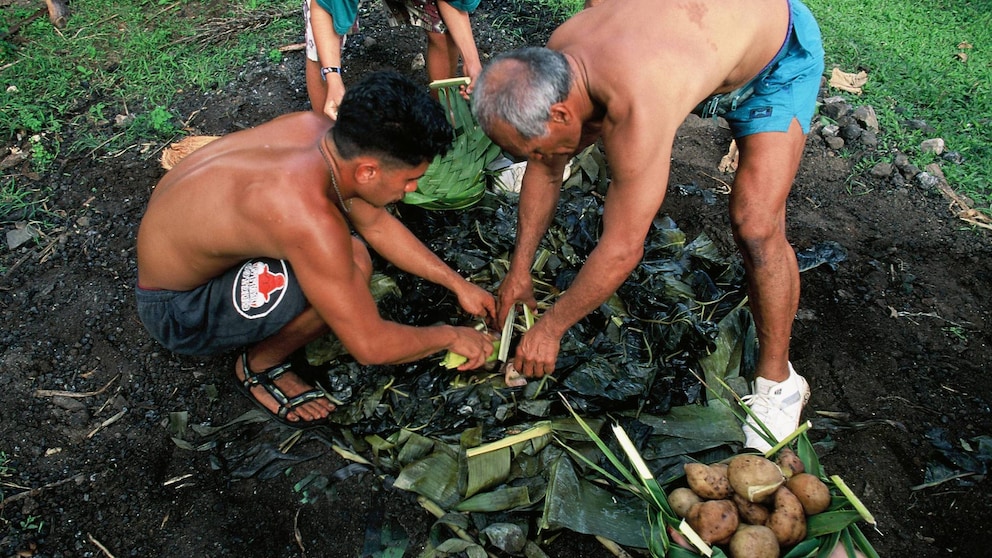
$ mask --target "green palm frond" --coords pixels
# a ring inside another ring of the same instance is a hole
[[[455,138],[449,151],[443,156],[436,157],[418,183],[418,189],[407,194],[403,199],[404,203],[432,210],[455,210],[470,207],[482,199],[486,188],[486,167],[500,155],[500,148],[489,139],[475,120],[468,103],[460,94],[459,87],[468,84],[466,77],[433,82],[430,86],[438,91],[440,100],[455,131]]]

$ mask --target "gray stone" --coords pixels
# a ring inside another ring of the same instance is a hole
[[[921,187],[927,189],[936,188],[939,183],[939,178],[927,172],[921,172],[914,177],[915,182]]]
[[[894,167],[891,163],[885,162],[879,162],[871,169],[870,173],[872,177],[882,179],[887,178],[893,174]]]
[[[856,108],[852,115],[861,125],[865,129],[878,134],[879,126],[877,116],[873,107],[869,105],[864,105]]]
[[[893,161],[897,168],[901,170],[906,166],[911,164],[907,155],[901,152],[896,154]]]
[[[945,147],[945,141],[941,138],[931,138],[933,139],[928,139],[921,142],[920,147],[921,152],[926,153],[933,153],[940,156],[944,151]]]
[[[845,142],[842,137],[837,136],[834,136],[825,138],[825,142],[831,149],[838,150],[844,147]]]
[[[920,130],[926,133],[933,133],[935,130],[928,124],[924,120],[916,119],[910,119],[902,122],[902,126],[910,130]]]
[[[840,135],[844,140],[848,142],[852,142],[858,139],[861,135],[862,131],[859,125],[855,124],[849,124],[841,127],[840,131]]]
[[[863,130],[859,139],[862,144],[866,147],[871,148],[876,148],[878,145],[878,137],[875,131],[865,129],[867,130]]]
[[[835,96],[824,99],[823,104],[820,108],[820,113],[825,116],[834,120],[836,120],[850,113],[851,109],[850,106],[843,97]]]
[[[847,126],[857,126],[860,130],[860,125],[854,117],[849,115],[845,115],[837,119],[837,125],[842,129]]]
[[[959,164],[963,163],[964,159],[960,152],[956,151],[947,151],[941,155],[941,159],[955,164]]]
[[[910,164],[904,167],[899,168],[900,171],[907,180],[914,178],[923,171],[918,167],[912,164]]]
[[[7,245],[11,251],[38,237],[38,232],[37,228],[29,224],[21,224],[14,229],[7,231],[6,236]]]
[[[825,138],[828,137],[836,137],[839,133],[840,128],[835,124],[830,124],[823,127],[821,131],[821,136]]]

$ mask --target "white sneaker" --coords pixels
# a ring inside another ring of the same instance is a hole
[[[790,362],[789,367],[790,376],[782,382],[775,382],[759,377],[754,382],[751,395],[742,398],[743,402],[748,405],[755,417],[748,416],[743,428],[745,435],[745,447],[764,452],[773,447],[757,432],[762,431],[755,423],[755,418],[770,430],[777,442],[795,431],[798,426],[802,409],[809,399],[810,391],[807,381],[795,371]]]

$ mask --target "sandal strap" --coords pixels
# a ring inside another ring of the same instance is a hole
[[[313,388],[286,400],[285,394],[275,385],[271,385],[275,392],[264,386],[267,391],[280,403],[278,414],[279,418],[286,418],[289,412],[294,410],[301,405],[310,401],[322,398],[326,398],[326,394],[321,388]]]
[[[260,385],[279,405],[277,415],[285,420],[289,413],[304,403],[314,400],[328,397],[323,389],[316,387],[310,389],[290,398],[273,382],[291,369],[291,363],[287,362],[256,372],[251,370],[248,364],[248,353],[246,349],[241,355],[244,377],[242,384],[249,389]]]
[[[241,383],[246,387],[250,389],[253,387],[272,383],[274,381],[290,370],[291,366],[291,362],[287,362],[256,372],[251,370],[248,364],[248,353],[246,349],[241,356],[244,378]]]

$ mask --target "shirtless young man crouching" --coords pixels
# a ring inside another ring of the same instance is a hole
[[[473,110],[488,135],[505,150],[528,158],[521,189],[517,240],[509,271],[500,286],[497,324],[515,303],[535,304],[529,271],[539,243],[552,220],[568,158],[601,138],[613,177],[604,203],[603,228],[598,244],[567,291],[520,340],[513,365],[527,377],[553,373],[562,334],[614,293],[640,261],[645,237],[665,198],[676,131],[690,112],[727,119],[739,147],[739,164],[730,196],[730,223],[747,272],[749,300],[760,346],[750,407],[777,440],[794,431],[809,393],[807,382],[789,364],[789,340],[799,298],[799,274],[794,252],[786,237],[786,202],[810,126],[823,69],[823,52],[819,30],[811,12],[798,0],[689,0],[678,2],[663,0],[595,0],[553,32],[546,48],[526,48],[499,56],[482,71],[473,94]],[[746,445],[763,451],[770,447],[768,436],[749,425],[745,427]]]
[[[468,357],[461,370],[480,367],[493,349],[491,337],[472,328],[447,326],[412,327],[381,319],[369,289],[372,263],[364,243],[350,234],[349,223],[371,248],[399,268],[450,289],[466,312],[494,319],[495,301],[490,293],[459,276],[384,208],[416,188],[430,161],[449,147],[453,133],[439,104],[424,90],[398,74],[380,71],[353,87],[344,96],[336,122],[313,112],[293,113],[251,129],[224,136],[187,156],[161,179],[152,195],[138,232],[138,313],[154,338],[174,352],[192,355],[217,354],[249,346],[235,364],[235,376],[249,394],[284,423],[311,424],[324,418],[335,408],[322,391],[304,382],[285,363],[294,351],[331,330],[360,364],[386,364],[413,361],[446,349]]]

